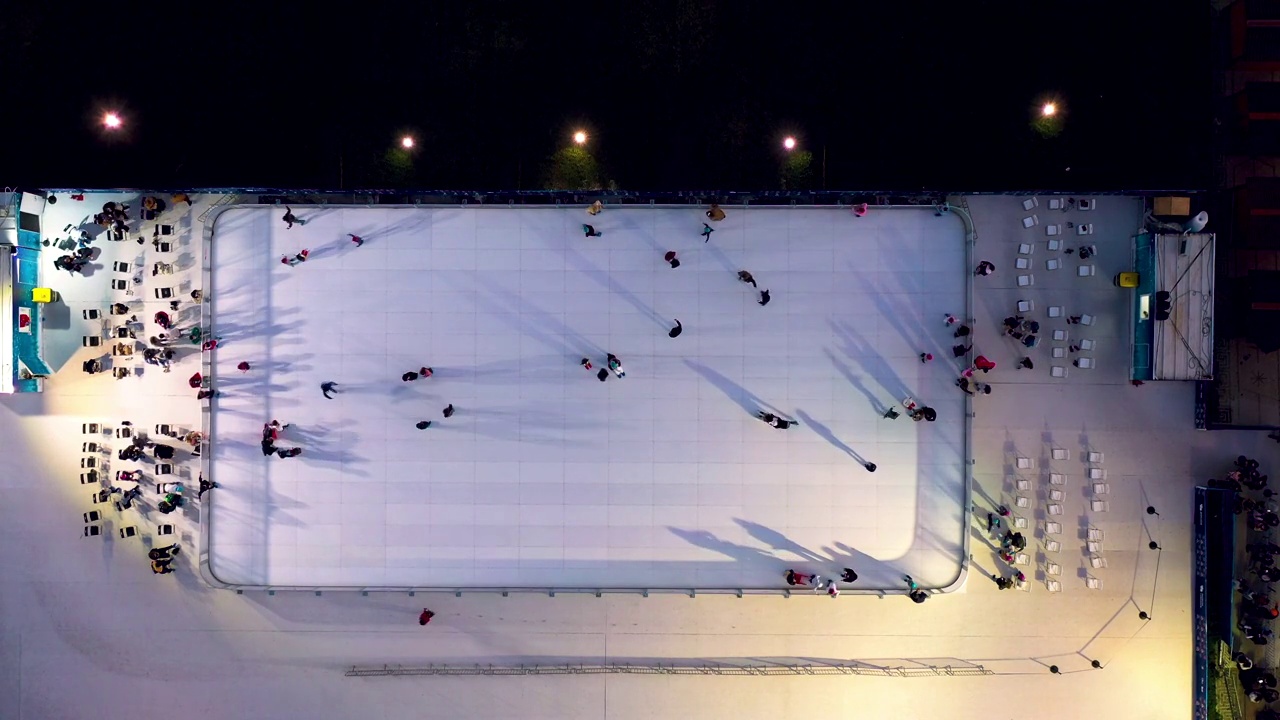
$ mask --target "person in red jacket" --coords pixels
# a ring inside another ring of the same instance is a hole
[[[996,367],[996,363],[986,358],[985,356],[979,355],[974,359],[974,368],[983,371],[984,373],[988,372]]]
[[[426,608],[425,607],[419,617],[419,623],[421,627],[427,625],[435,614],[435,613]]]

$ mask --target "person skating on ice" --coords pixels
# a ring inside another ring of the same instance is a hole
[[[588,224],[583,224],[582,229],[584,233],[586,238],[597,237],[602,237],[602,233],[596,231],[592,225]]]
[[[793,425],[799,425],[799,423],[793,420],[785,420],[771,413],[759,410],[757,415],[759,419],[777,429],[786,429]]]
[[[739,281],[750,284],[755,288],[759,288],[753,276],[749,271],[741,270],[737,274]]]
[[[703,223],[703,229],[700,236],[704,237],[704,243],[708,242],[711,235],[715,230],[708,225],[709,224]]]
[[[608,368],[619,378],[625,377],[625,371],[619,359],[611,353],[607,355],[607,360]]]
[[[328,394],[331,392],[339,392],[336,388],[338,384],[332,381],[325,381],[320,386],[322,393],[326,399],[334,399]]]
[[[364,244],[364,240],[360,237],[352,233],[348,233],[352,241],[356,247],[360,247]]]
[[[675,251],[667,251],[664,256],[664,260],[669,264],[672,269],[678,268],[681,264],[680,260],[678,259]]]
[[[305,221],[297,218],[292,212],[290,207],[286,205],[286,212],[282,218],[282,220],[286,223],[287,227],[286,229],[291,229],[294,224],[304,225]]]
[[[669,337],[674,338],[678,337],[682,332],[682,325],[678,319],[675,319],[676,326],[669,330]]]
[[[761,292],[761,296],[758,302],[759,305],[764,306],[768,304],[771,300],[770,290],[766,289]]]

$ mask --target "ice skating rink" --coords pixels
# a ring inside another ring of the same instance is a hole
[[[781,586],[784,568],[857,569],[860,589],[899,588],[905,571],[927,586],[944,587],[958,578],[964,557],[966,452],[965,397],[957,388],[945,313],[966,314],[968,271],[962,221],[924,209],[882,209],[861,218],[833,208],[731,208],[705,244],[699,208],[610,209],[592,219],[580,208],[295,208],[304,224],[285,229],[282,208],[231,208],[215,220],[210,284],[214,332],[223,339],[215,355],[211,472],[222,488],[207,498],[210,569],[219,580],[232,585],[381,587],[764,588]],[[263,457],[259,444],[263,423],[272,419],[294,424],[277,444],[305,448],[298,458]],[[936,423],[880,417],[907,394],[937,409]],[[607,351],[621,357],[627,377],[602,383],[578,364],[584,356],[602,368]],[[746,268],[774,298],[766,308],[735,273]],[[800,421],[780,432],[754,418],[760,408]],[[406,384],[400,375],[427,364],[435,376]],[[305,247],[311,258],[293,268],[279,261]],[[604,236],[585,240],[579,226],[589,220]],[[334,400],[321,397],[325,380],[340,384]],[[672,270],[662,258],[676,250],[682,266]],[[446,420],[440,411],[452,402],[458,413]],[[676,317],[684,334],[667,337]]]

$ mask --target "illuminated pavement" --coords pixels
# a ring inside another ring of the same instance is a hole
[[[1019,455],[1036,460],[1033,512],[1043,512],[1041,468],[1066,475],[1061,558],[1063,591],[1050,595],[1032,567],[1029,591],[999,591],[981,575],[999,566],[979,531],[971,539],[974,563],[965,589],[916,605],[901,596],[782,597],[573,595],[472,595],[244,594],[206,589],[185,557],[171,577],[151,576],[142,542],[80,538],[80,514],[90,508],[78,478],[82,421],[131,418],[138,424],[195,422],[200,412],[185,381],[196,366],[188,357],[171,374],[149,373],[136,382],[80,374],[80,326],[48,332],[50,361],[63,368],[41,397],[4,398],[0,423],[6,442],[0,531],[9,550],[0,563],[0,717],[28,720],[89,716],[330,718],[475,717],[506,713],[524,717],[643,718],[676,713],[702,718],[784,716],[825,711],[874,717],[1187,718],[1190,704],[1190,488],[1242,452],[1267,459],[1275,447],[1260,434],[1198,432],[1192,429],[1192,388],[1182,384],[1130,387],[1120,362],[1051,382],[1046,369],[1013,371],[1015,348],[995,339],[995,328],[1018,296],[1011,267],[1021,229],[1017,199],[970,198],[979,236],[976,252],[1003,267],[996,275],[976,281],[977,342],[1001,366],[987,378],[996,391],[974,403],[975,497],[1000,498],[1014,493],[1003,466]],[[577,676],[573,677],[344,679],[340,671],[351,664],[654,659],[661,658],[830,658],[879,665],[980,663],[997,674],[975,678]],[[1066,292],[1104,318],[1127,302],[1109,287],[1111,267],[1100,267],[1095,286],[1054,285],[1037,274],[1037,305]],[[1111,504],[1104,516],[1092,513],[1079,452],[1085,446],[1105,453]],[[1136,219],[1136,205],[1103,222],[1108,205],[1099,208],[1099,249],[1117,266]],[[1088,569],[1104,582],[1098,592],[1084,588],[1084,544],[1075,533],[1087,523],[1105,531],[1107,569]],[[79,319],[78,304],[105,298],[107,273],[58,287]],[[1123,342],[1125,323],[1098,327],[1098,337]],[[424,604],[439,613],[427,629],[414,622]],[[1069,462],[1047,460],[1052,446],[1071,450]],[[180,517],[179,534],[188,544],[196,527]],[[1155,618],[1144,625],[1136,616],[1140,607]],[[1165,549],[1146,549],[1149,532]],[[1142,512],[1148,503],[1160,509],[1159,519]],[[1064,676],[1049,675],[1047,664],[1058,664]],[[157,515],[137,523],[148,533]],[[48,228],[71,220],[45,217]],[[1106,669],[1088,669],[1095,657]]]

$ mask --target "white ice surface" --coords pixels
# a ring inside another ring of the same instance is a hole
[[[965,314],[966,263],[962,223],[926,210],[883,210],[859,219],[840,209],[733,209],[705,244],[698,209],[612,209],[591,219],[579,208],[382,209],[293,207],[305,224],[286,230],[280,208],[235,208],[218,217],[213,238],[212,306],[217,349],[212,475],[221,485],[209,516],[213,574],[226,583],[275,586],[554,587],[776,587],[783,570],[823,552],[832,567],[857,566],[865,587],[899,588],[904,571],[930,586],[948,585],[959,573],[964,525],[964,397],[955,387],[945,313]],[[279,444],[305,448],[300,458],[263,457],[259,447],[262,424],[272,418],[296,424]],[[882,420],[881,411],[909,394],[938,409],[936,423]],[[601,368],[606,351],[620,356],[628,376],[602,383],[578,365],[584,356]],[[753,419],[757,409],[771,409],[801,422],[784,433]],[[774,297],[766,308],[735,275],[746,268]],[[436,370],[432,378],[404,384],[400,375],[427,364]],[[305,247],[311,258],[294,268],[279,261]],[[328,379],[343,392],[326,401],[318,387]],[[579,226],[588,219],[604,236],[585,240]],[[676,250],[683,265],[673,271],[661,256]],[[685,326],[679,339],[666,336],[674,317]],[[879,465],[875,474],[861,468],[859,456]],[[440,411],[451,402],[458,413],[446,421]],[[922,350],[939,358],[921,365]],[[366,239],[358,249],[346,233]]]

